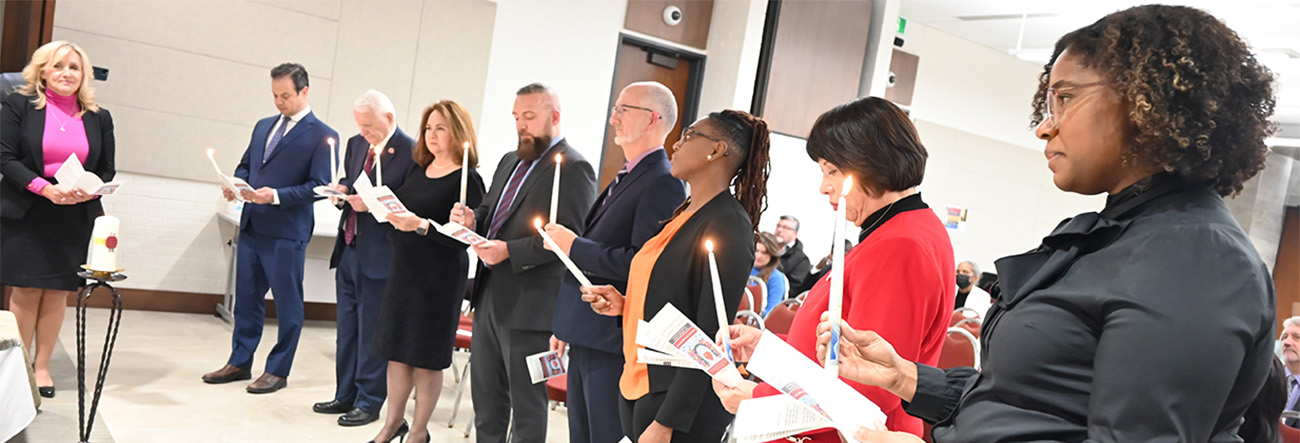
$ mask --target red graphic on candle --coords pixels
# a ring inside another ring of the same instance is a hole
[[[105,240],[105,245],[110,252],[114,251],[118,243],[118,239],[116,235],[110,234]]]

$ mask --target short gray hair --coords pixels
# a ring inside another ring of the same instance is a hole
[[[396,120],[396,114],[394,105],[386,95],[374,89],[370,89],[361,94],[354,103],[353,110],[369,110],[379,117],[390,113],[394,115],[394,120]]]
[[[958,265],[963,264],[961,263],[969,264],[971,267],[975,276],[980,276],[981,272],[979,267],[975,262],[968,260],[959,263]]]
[[[1300,327],[1300,316],[1295,316],[1288,318],[1283,321],[1283,326],[1284,328],[1293,326]]]
[[[641,87],[646,88],[645,93],[645,99],[653,104],[664,120],[665,130],[666,133],[671,133],[677,124],[678,116],[677,101],[672,91],[664,85],[658,82],[652,81],[644,81],[630,84],[625,89],[633,87]]]
[[[781,215],[778,220],[788,220],[794,222],[794,231],[797,232],[800,230],[800,223],[798,219],[792,215]]]

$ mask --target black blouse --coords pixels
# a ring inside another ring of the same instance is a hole
[[[982,373],[966,368],[943,370],[919,364],[917,393],[905,410],[934,424],[934,442],[1050,441],[1235,442],[1243,413],[1266,379],[1275,324],[1273,285],[1268,271],[1241,227],[1208,183],[1189,184],[1174,177],[1158,176],[1111,196],[1102,213],[1086,213],[1064,221],[1034,251],[996,261],[1000,282],[982,332]]]

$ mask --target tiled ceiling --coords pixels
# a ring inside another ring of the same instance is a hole
[[[1068,32],[1091,23],[1108,13],[1132,6],[1150,3],[1111,0],[1065,1],[980,0],[902,0],[901,17],[979,44],[1012,54],[1016,53],[1019,40],[1021,57],[1039,64],[1046,61],[1056,40]],[[1265,64],[1277,74],[1279,82],[1276,121],[1289,125],[1300,124],[1300,1],[1235,0],[1231,1],[1210,1],[1162,2],[1200,8],[1218,17],[1247,40]],[[1019,39],[1023,23],[1023,40]]]

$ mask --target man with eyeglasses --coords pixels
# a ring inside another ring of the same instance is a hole
[[[802,286],[805,280],[809,275],[811,268],[810,260],[803,251],[803,244],[797,239],[800,223],[793,215],[781,215],[774,233],[782,242],[783,248],[780,254],[780,260],[778,268],[788,279],[790,288],[798,288]],[[799,294],[791,291],[789,297],[795,297]]]
[[[625,292],[632,259],[647,240],[659,232],[662,220],[667,220],[685,199],[684,184],[670,174],[671,165],[663,145],[678,119],[676,100],[671,90],[658,82],[638,82],[625,87],[619,94],[608,121],[614,130],[614,140],[622,149],[627,162],[597,199],[586,218],[582,238],[560,224],[547,224],[546,231],[596,285],[610,284]],[[622,334],[616,318],[597,315],[581,297],[579,284],[574,277],[566,275],[559,290],[554,317],[551,349],[563,353],[566,342],[569,347],[567,403],[571,442],[614,442],[624,437],[617,413],[621,397],[618,383],[623,369]]]

